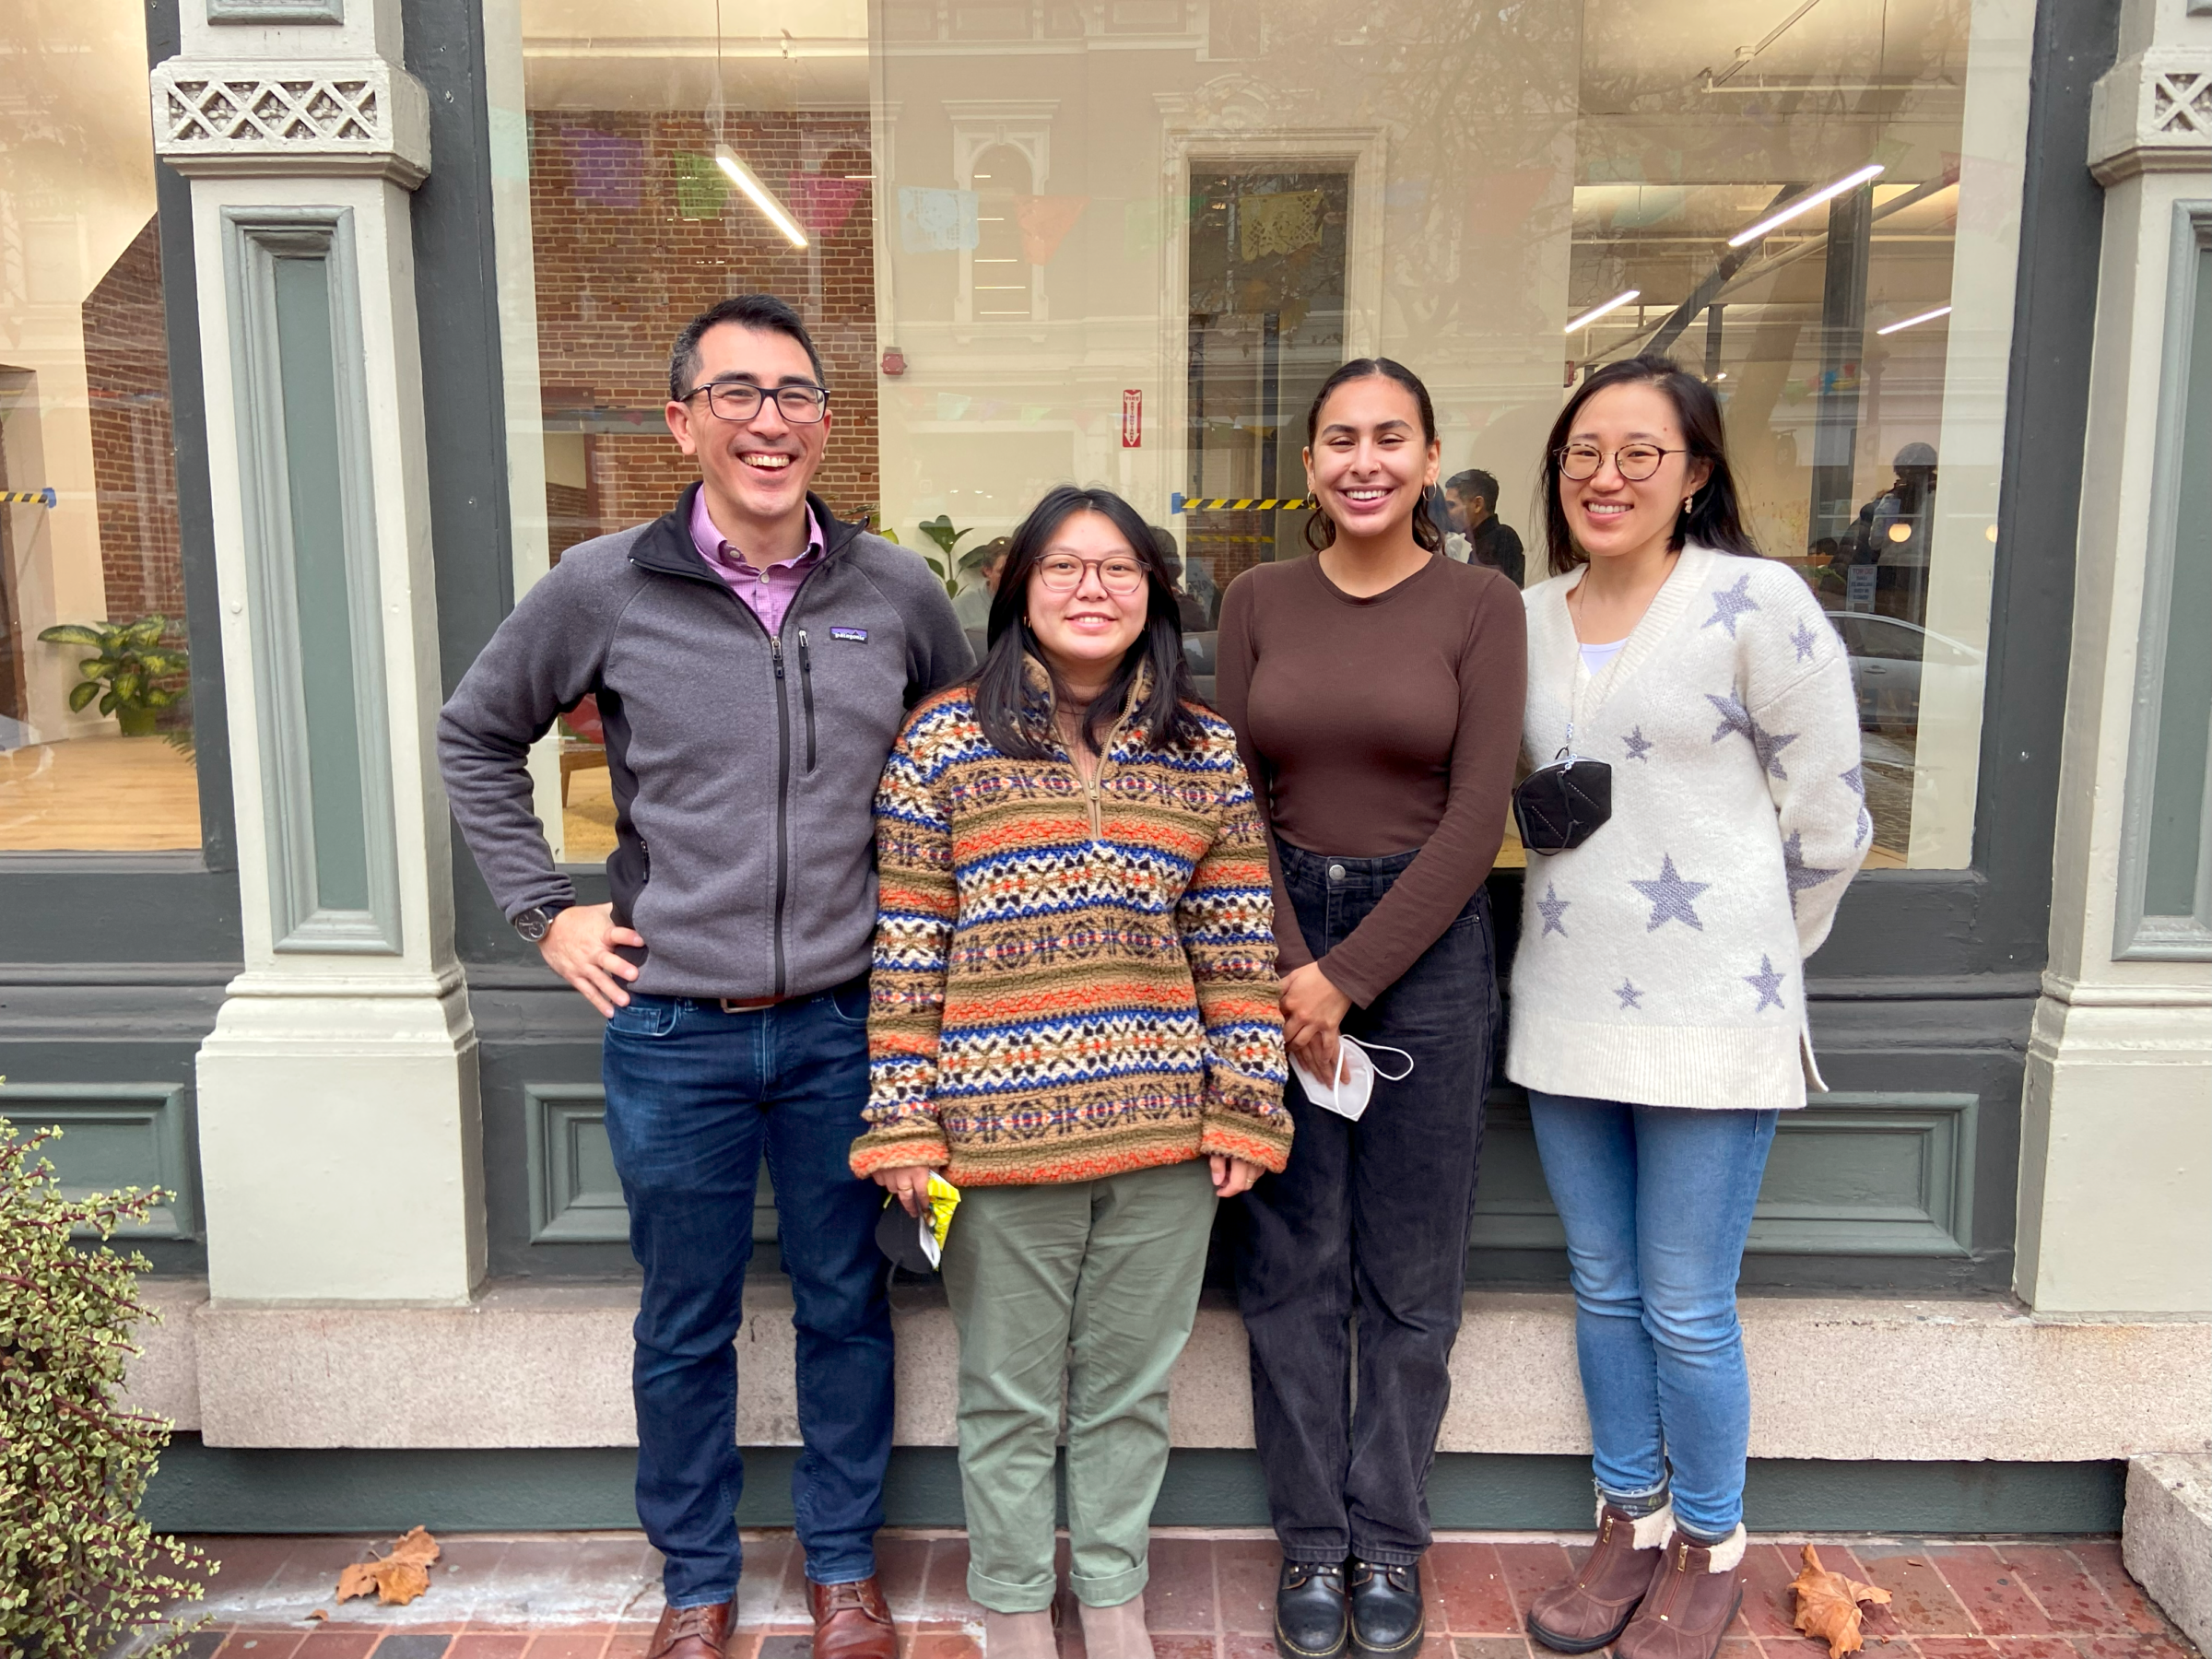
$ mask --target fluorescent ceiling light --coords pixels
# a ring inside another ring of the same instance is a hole
[[[1877,335],[1886,335],[1950,314],[1953,308],[1947,304],[1897,322],[1877,330]]]
[[[1624,291],[1569,322],[1565,326],[1565,333],[1571,334],[1616,310],[1639,299],[1641,290],[1632,288]]]
[[[1780,226],[1877,176],[1886,171],[1884,164],[1872,163],[1791,203],[1730,239],[1730,247],[1742,247],[1763,237]]]
[[[714,157],[717,166],[794,246],[803,250],[808,246],[806,236],[791,214],[726,143],[717,143]]]

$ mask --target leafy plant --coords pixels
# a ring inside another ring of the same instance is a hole
[[[959,591],[959,573],[966,561],[956,554],[959,541],[975,533],[972,528],[956,528],[948,514],[941,513],[934,519],[920,522],[919,530],[937,549],[935,554],[924,550],[921,555],[951,595]]]
[[[143,1222],[166,1194],[132,1188],[73,1200],[60,1194],[52,1164],[39,1154],[59,1128],[20,1132],[0,1117],[0,1652],[61,1659],[98,1659],[125,1635],[140,1635],[139,1659],[180,1653],[193,1629],[162,1612],[168,1603],[200,1598],[199,1577],[217,1569],[198,1548],[153,1533],[136,1511],[172,1428],[164,1418],[126,1410],[117,1404],[137,1321],[158,1316],[136,1297],[136,1277],[149,1266],[143,1256],[77,1247],[72,1232],[87,1229],[103,1242],[124,1222]]]
[[[190,656],[184,647],[161,643],[171,621],[157,613],[128,623],[62,624],[44,629],[38,637],[44,642],[89,648],[100,653],[78,664],[83,679],[70,690],[67,701],[71,712],[80,712],[98,697],[100,713],[113,715],[124,735],[153,735],[160,711],[176,702],[182,692],[160,682],[186,672]]]

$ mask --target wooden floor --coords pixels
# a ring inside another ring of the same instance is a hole
[[[109,735],[17,748],[0,754],[0,851],[171,851],[197,849],[201,843],[197,775],[193,761],[159,736],[129,737]]]

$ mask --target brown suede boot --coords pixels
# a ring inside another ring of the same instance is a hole
[[[1653,1579],[1654,1570],[1674,1526],[1671,1504],[1638,1519],[1602,1500],[1597,1512],[1597,1539],[1573,1579],[1541,1594],[1530,1606],[1526,1620],[1531,1636],[1554,1651],[1577,1654],[1592,1652],[1616,1640],[1627,1626]]]
[[[1729,1537],[1709,1548],[1695,1546],[1678,1533],[1668,1543],[1640,1607],[1615,1647],[1616,1659],[1713,1659],[1743,1598],[1746,1533],[1740,1524]]]

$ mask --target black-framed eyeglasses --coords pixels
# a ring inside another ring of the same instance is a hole
[[[795,424],[816,424],[825,418],[830,393],[824,387],[794,383],[770,390],[744,382],[721,382],[695,387],[687,398],[705,393],[711,412],[719,418],[733,422],[746,422],[757,417],[766,398],[772,396],[782,418]]]
[[[1665,455],[1690,453],[1684,449],[1669,449],[1647,443],[1630,443],[1616,450],[1611,460],[1620,477],[1632,482],[1645,481],[1654,476]],[[1583,481],[1594,476],[1606,463],[1605,452],[1594,444],[1571,443],[1555,452],[1555,460],[1561,477],[1573,481]]]

